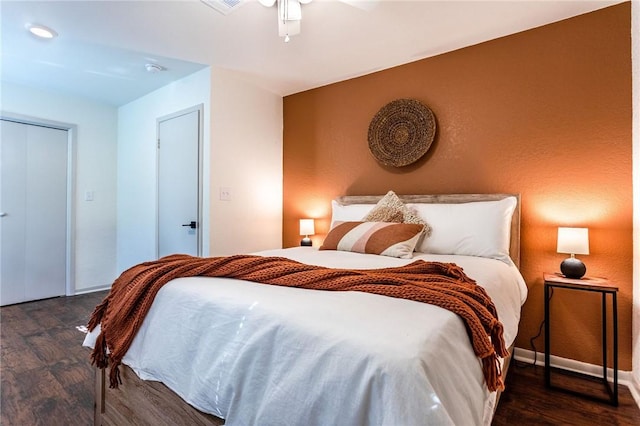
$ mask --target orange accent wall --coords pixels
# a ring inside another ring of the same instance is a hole
[[[391,189],[400,194],[520,192],[522,199],[522,271],[530,291],[524,306],[517,347],[531,349],[529,339],[536,334],[543,318],[543,272],[557,271],[565,255],[555,252],[557,226],[589,227],[591,255],[583,256],[588,275],[609,277],[619,288],[620,369],[631,370],[632,254],[632,187],[631,4],[627,2],[577,17],[358,78],[287,96],[284,100],[284,189],[283,242],[285,247],[299,245],[298,218],[317,218],[314,245],[318,246],[329,228],[330,200],[340,195],[382,194]],[[415,98],[429,106],[437,117],[437,136],[428,153],[415,164],[397,169],[379,165],[368,150],[367,129],[375,113],[388,102],[401,98]],[[552,354],[601,365],[600,299],[597,295],[559,291],[553,296]],[[543,336],[534,341],[538,351],[543,350]]]

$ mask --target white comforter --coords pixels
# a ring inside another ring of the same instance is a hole
[[[478,358],[474,354],[463,323],[457,315],[433,305],[358,292],[333,292],[288,288],[220,278],[178,278],[162,288],[123,361],[143,379],[161,381],[196,408],[225,419],[228,425],[478,425],[490,422],[495,396],[487,391]],[[454,262],[486,289],[496,306],[504,326],[506,344],[510,346],[516,336],[521,306],[528,294],[524,281],[516,268],[500,261],[464,256],[417,255],[412,260],[299,247],[258,253],[270,256],[284,256],[307,263],[342,268],[372,268],[404,265],[416,259]],[[93,346],[98,329],[85,339],[85,346]]]

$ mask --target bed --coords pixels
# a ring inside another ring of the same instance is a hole
[[[429,424],[490,424],[500,393],[488,391],[480,363],[472,348],[465,325],[456,314],[429,304],[359,292],[320,291],[267,285],[236,279],[231,286],[228,278],[191,277],[174,279],[161,288],[122,362],[119,389],[109,389],[107,371],[96,368],[95,425],[158,424],[298,425]],[[431,235],[420,238],[409,258],[355,252],[349,249],[319,250],[313,246],[263,251],[256,255],[285,257],[306,264],[353,270],[399,267],[418,260],[457,264],[490,295],[504,329],[504,343],[511,348],[517,333],[521,307],[528,292],[519,270],[520,196],[508,194],[402,195],[398,199],[416,216],[426,218]],[[389,197],[385,196],[345,196],[332,201],[332,229],[339,224],[360,221]],[[86,336],[84,346],[93,347],[100,331],[99,326]],[[502,372],[507,373],[509,357],[505,357]]]

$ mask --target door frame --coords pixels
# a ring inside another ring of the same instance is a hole
[[[50,128],[67,131],[67,163],[66,180],[67,184],[66,229],[66,268],[65,296],[71,296],[75,294],[75,243],[76,203],[75,197],[76,193],[76,173],[77,139],[77,125],[8,112],[0,111],[0,119],[7,121],[23,124]]]
[[[197,255],[202,257],[203,249],[202,222],[203,214],[203,120],[204,104],[200,104],[166,115],[156,118],[156,206],[155,211],[156,215],[155,240],[155,257],[159,258],[159,201],[160,161],[159,142],[160,144],[160,123],[168,120],[197,111],[198,113],[198,160],[197,205],[196,218],[198,225],[196,229],[197,247]]]

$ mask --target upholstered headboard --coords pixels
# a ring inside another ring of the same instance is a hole
[[[517,203],[512,217],[511,226],[509,252],[510,257],[518,268],[520,267],[520,194],[437,194],[433,195],[397,195],[405,203],[417,203],[448,204],[487,201],[497,201],[509,197],[516,197]],[[373,195],[365,196],[354,195],[352,196],[342,196],[337,198],[338,202],[344,205],[357,204],[376,204],[384,195]]]

